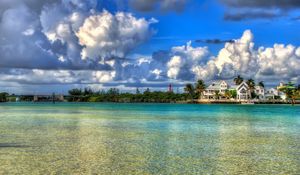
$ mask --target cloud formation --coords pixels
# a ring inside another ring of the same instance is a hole
[[[0,24],[0,48],[1,58],[0,67],[30,68],[40,67],[41,68],[47,68],[52,67],[58,64],[58,62],[53,54],[49,52],[45,49],[41,48],[42,45],[46,45],[48,44],[47,40],[43,34],[38,29],[40,26],[38,17],[24,4],[21,3],[15,7],[8,9],[3,13]]]
[[[81,26],[76,34],[79,40],[80,45],[84,47],[81,53],[82,59],[98,59],[99,61],[103,61],[107,59],[111,59],[115,57],[123,58],[132,50],[138,45],[148,39],[152,35],[153,31],[149,30],[151,22],[152,23],[158,22],[154,19],[148,21],[143,18],[137,19],[131,14],[127,13],[119,12],[113,15],[107,11],[103,11],[103,12],[97,15],[92,15],[86,18],[82,26]]]
[[[59,0],[45,0],[41,1],[33,0],[21,0],[23,1],[17,0],[1,0],[0,5],[0,17],[2,16],[3,12],[4,12],[8,9],[13,8],[20,5],[25,5],[35,13],[40,13],[40,12],[45,4],[51,4],[61,1]]]
[[[144,12],[146,12],[158,10],[163,12],[172,11],[180,12],[184,9],[187,2],[187,0],[129,0],[129,5],[136,10]]]
[[[300,78],[300,47],[289,45],[276,44],[272,47],[258,47],[258,50],[254,46],[254,36],[250,30],[245,30],[241,38],[225,43],[225,46],[219,52],[217,56],[212,55],[209,51],[207,47],[193,47],[191,42],[189,42],[185,45],[172,47],[169,51],[160,51],[147,58],[142,58],[132,62],[124,64],[117,69],[117,76],[122,72],[120,80],[128,79],[132,82],[137,82],[141,80],[154,81],[163,81],[167,82],[171,81],[175,82],[194,81],[197,79],[203,79],[207,81],[218,79],[230,80],[239,74],[245,78],[253,78],[259,80],[265,80],[267,84],[270,83],[277,83],[280,81],[290,81],[299,82]]]
[[[223,44],[228,42],[231,43],[235,41],[233,40],[229,40],[215,39],[199,39],[194,41],[198,43],[214,44]]]
[[[188,80],[193,79],[195,75],[193,71],[193,66],[204,64],[208,59],[209,52],[207,47],[197,47],[195,48],[191,46],[191,42],[188,42],[187,45],[174,47],[171,49],[171,53],[172,57],[170,59],[167,64],[168,69],[167,74],[169,78],[183,80]]]
[[[229,6],[234,7],[248,7],[252,8],[254,7],[256,8],[260,7],[265,8],[270,8],[270,7],[286,9],[291,8],[299,8],[300,6],[300,1],[296,0],[219,0]]]
[[[195,69],[197,70],[196,76],[199,78],[204,79],[207,77],[213,77],[219,79],[231,79],[237,75],[241,75],[246,78],[252,78],[269,81],[267,80],[287,81],[292,80],[299,83],[300,77],[299,73],[300,71],[300,56],[299,58],[300,47],[298,47],[291,45],[276,44],[272,47],[260,47],[257,49],[254,48],[253,35],[250,30],[246,30],[241,38],[236,40],[231,43],[226,43],[224,48],[220,50],[219,54],[215,57],[207,62],[205,66],[199,66]]]
[[[143,18],[137,18],[129,13],[120,12],[113,14],[107,11],[100,12],[96,9],[97,5],[97,0],[50,0],[41,2],[33,0],[17,1],[14,0],[10,1],[5,0],[0,2],[2,14],[0,24],[0,44],[1,58],[0,67],[7,68],[48,69],[69,69],[112,70],[111,66],[104,61],[108,59],[123,58],[140,44],[144,42],[152,35],[153,31],[150,27],[151,23],[158,22],[154,19],[147,20]]]
[[[87,85],[100,84],[104,86],[122,85],[126,87],[149,86],[158,88],[171,82],[180,86],[187,82],[202,79],[209,81],[217,79],[231,79],[237,75],[241,75],[245,78],[252,78],[264,80],[268,82],[289,81],[300,82],[300,47],[290,45],[276,44],[272,47],[254,47],[254,36],[250,30],[245,30],[240,39],[228,40],[215,39],[195,40],[198,42],[212,44],[224,44],[223,48],[216,55],[210,52],[208,47],[194,47],[192,41],[180,46],[174,46],[167,50],[159,50],[151,55],[131,56],[135,49],[141,44],[147,41],[155,32],[150,26],[157,21],[152,18],[135,17],[132,13],[124,12],[112,13],[106,10],[98,10],[98,0],[52,0],[44,1],[26,0],[22,1],[12,0],[13,1],[3,0],[0,4],[0,84],[33,85],[31,84],[46,85],[57,84],[61,85],[82,84]],[[158,1],[138,1],[142,3],[154,3],[154,9],[171,10],[177,10],[171,6],[177,3],[185,3],[185,1],[174,1],[170,0]],[[238,6],[250,8],[258,5],[243,5]],[[239,5],[230,5],[235,8]],[[245,18],[241,16],[238,20]]]
[[[236,12],[232,13],[228,12],[224,14],[224,19],[230,21],[238,21],[254,19],[271,19],[283,16],[283,15],[285,15],[280,12],[272,10],[271,11],[263,10],[247,10],[240,12]]]
[[[299,82],[300,78],[300,47],[296,47],[292,45],[274,44],[273,48],[268,48],[260,47],[258,51],[258,60],[259,68],[260,68],[257,73],[257,75],[265,78],[270,78],[279,77],[283,79],[291,79],[295,81],[295,82]]]
[[[39,85],[44,84],[87,84],[104,83],[108,82],[113,81],[115,75],[115,71],[111,71],[77,70],[54,70],[32,69],[0,69],[0,81],[9,82],[17,82],[23,84],[28,84],[30,85],[35,84]]]
[[[300,1],[296,0],[220,0],[220,2],[228,7],[227,11],[225,12],[224,17],[225,20],[238,21],[244,20],[259,19],[271,19],[285,16],[292,10],[299,9],[300,7]]]

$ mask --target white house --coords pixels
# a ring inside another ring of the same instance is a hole
[[[286,94],[280,91],[279,92],[279,96],[282,100],[286,100],[287,99]]]
[[[246,82],[242,82],[241,84],[236,87],[237,95],[237,99],[240,100],[247,100],[251,98],[251,93],[249,87]]]
[[[258,97],[258,99],[265,99],[265,91],[264,87],[260,86],[255,86],[254,93],[255,91],[255,93]]]
[[[271,88],[266,90],[265,98],[270,99],[275,99],[275,97],[279,95],[279,93],[277,89]]]
[[[217,92],[218,93],[221,95],[224,95],[226,91],[227,90],[229,89],[229,85],[225,82],[227,81],[222,80],[220,81],[216,81],[212,83],[212,84],[207,87],[203,94],[203,97],[206,99],[211,99],[215,98]]]
[[[203,93],[203,94],[202,98],[207,99],[215,99],[217,94],[219,94],[219,98],[224,98],[225,93],[228,89],[230,91],[235,89],[237,94],[236,99],[239,100],[248,100],[252,98],[250,89],[246,82],[242,82],[241,84],[236,86],[237,85],[230,86],[226,81],[222,80],[218,81],[215,81],[207,87]],[[276,88],[265,89],[264,87],[259,86],[255,86],[254,89],[255,94],[259,97],[257,98],[261,100],[268,99],[276,99],[277,96],[283,100],[286,100],[286,94],[277,89],[284,86],[284,84],[283,83],[279,83],[281,84]]]
[[[286,94],[279,90],[285,87],[287,85],[282,82],[280,82],[279,86],[277,86],[278,95],[282,100],[286,100],[287,96],[286,98]]]
[[[275,99],[275,97],[280,97],[280,99],[285,100],[286,100],[286,94],[274,88],[269,88],[271,89],[266,90],[265,98],[270,99]]]
[[[216,97],[216,93],[217,93],[221,96],[224,96],[226,90],[236,90],[237,94],[237,99],[240,100],[246,100],[251,98],[251,93],[248,85],[244,82],[237,86],[229,86],[226,81],[222,80],[220,81],[216,81],[207,87],[203,94],[203,98],[206,99],[213,99]],[[261,93],[261,89],[259,89],[260,91]],[[264,89],[263,92],[264,94]]]

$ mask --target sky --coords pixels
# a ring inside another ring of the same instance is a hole
[[[118,88],[122,91],[135,91],[135,88],[157,90],[167,90],[169,83],[180,90],[187,83],[202,79],[208,84],[216,80],[227,80],[230,84],[235,76],[240,75],[246,79],[253,78],[256,82],[263,81],[268,87],[275,86],[280,82],[286,82],[291,81],[296,84],[300,84],[300,0],[294,0],[42,0],[0,0],[0,91],[18,94],[49,94],[53,92],[66,94],[69,89],[89,87],[95,90],[106,89],[113,87]]]

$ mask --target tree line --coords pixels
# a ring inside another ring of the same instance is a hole
[[[8,101],[8,98],[9,94],[5,92],[1,92],[3,93],[0,93],[0,102],[4,102]]]
[[[203,80],[199,80],[195,83],[189,83],[184,86],[184,93],[175,93],[172,91],[162,92],[164,91],[152,91],[148,88],[142,94],[138,88],[137,88],[135,93],[130,93],[128,92],[124,93],[120,92],[118,88],[112,88],[106,91],[104,90],[95,92],[89,88],[79,89],[73,89],[69,91],[69,95],[68,101],[83,102],[154,102],[159,103],[182,102],[194,102],[195,99],[200,99],[203,95],[204,91],[206,90],[207,86]],[[265,86],[263,81],[261,81],[256,84],[255,80],[251,79],[244,80],[244,78],[239,75],[233,79],[235,85],[239,85],[245,81],[248,86],[251,93],[251,98],[255,98],[259,97],[255,93],[255,87],[256,85],[260,86],[264,88]],[[290,82],[279,91],[285,92],[288,99],[294,99],[300,98],[300,85],[296,86]],[[215,91],[215,99],[224,98],[229,99],[236,98],[237,94],[236,89],[226,90],[224,94],[220,94],[219,91]]]
[[[123,103],[128,102],[134,103],[141,102],[170,103],[175,102],[186,101],[188,98],[188,94],[184,93],[175,93],[172,91],[165,92],[161,91],[151,91],[148,87],[142,94],[138,88],[136,89],[136,93],[122,92],[120,92],[120,90],[116,88],[111,88],[107,90],[103,90],[94,92],[94,91],[89,88],[80,89],[76,88],[77,89],[71,89],[69,92],[69,97],[66,99],[71,102],[125,102]]]
[[[135,93],[130,93],[128,92],[122,93],[116,88],[111,88],[107,91],[103,90],[95,92],[89,88],[79,89],[78,88],[72,89],[68,92],[70,96],[68,97],[68,101],[75,102],[134,102],[132,103],[139,102],[147,102],[160,103],[185,102],[189,102],[193,103],[195,99],[199,99],[202,94],[206,87],[206,86],[203,80],[199,80],[194,84],[186,84],[184,89],[184,93],[175,93],[172,91],[151,91],[148,87],[142,94],[138,88],[137,88]]]
[[[199,80],[195,83],[189,83],[184,86],[184,93],[175,93],[172,91],[162,92],[164,91],[151,91],[148,87],[142,94],[138,88],[137,88],[135,93],[123,92],[116,88],[111,88],[107,90],[94,91],[90,88],[86,88],[82,89],[77,88],[69,90],[68,93],[69,94],[66,98],[67,101],[72,102],[136,102],[150,102],[161,103],[184,102],[194,102],[195,99],[199,99],[202,97],[205,90],[207,86],[203,80]],[[289,99],[293,102],[300,97],[300,85],[296,86],[290,82],[278,90],[285,93],[288,99]],[[239,85],[245,81],[249,87],[251,94],[251,98],[256,98],[257,96],[254,91],[256,85],[263,87],[265,87],[264,82],[259,82],[256,84],[254,80],[250,79],[244,80],[244,78],[239,75],[233,79],[235,85]],[[232,98],[236,98],[237,94],[236,90],[226,90],[225,93],[221,94],[217,91],[215,91],[215,99],[224,98],[228,99]],[[4,92],[5,93],[0,93],[0,102],[4,102],[8,101],[9,94]],[[19,100],[23,101],[22,98]]]

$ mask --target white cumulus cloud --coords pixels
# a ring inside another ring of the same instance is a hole
[[[180,71],[181,67],[184,63],[182,58],[179,56],[173,56],[167,64],[168,68],[168,70],[167,74],[169,78],[171,78],[176,79]]]
[[[181,79],[186,80],[190,79],[195,76],[194,75],[194,71],[195,67],[203,64],[207,61],[209,54],[208,48],[206,47],[192,47],[191,42],[188,42],[187,44],[183,46],[172,47],[170,53],[172,56],[167,64],[168,69],[167,74],[169,78],[176,79]]]
[[[288,81],[292,80],[296,81],[296,82],[300,80],[299,71],[300,73],[300,47],[298,47],[291,45],[276,44],[272,47],[259,47],[259,49],[255,49],[253,40],[254,36],[250,30],[246,30],[240,39],[234,40],[234,42],[226,43],[224,48],[220,50],[218,55],[203,65],[199,65],[195,66],[193,70],[197,78],[211,80],[216,79],[232,79],[234,76],[239,75],[243,76],[245,78],[251,78],[268,81],[273,81],[273,84],[279,81]]]
[[[88,59],[102,60],[117,57],[123,58],[138,45],[147,40],[149,36],[151,36],[153,31],[150,28],[150,24],[154,22],[153,20],[147,20],[143,18],[137,18],[129,13],[119,12],[114,15],[105,10],[101,13],[96,15],[92,15],[85,19],[84,23],[76,34],[79,40],[80,45],[84,47],[81,53],[82,59]]]
[[[257,71],[257,55],[255,49],[254,51],[253,35],[251,31],[250,30],[246,30],[243,34],[241,38],[231,43],[226,43],[224,48],[220,50],[220,51],[217,57],[214,61],[215,64],[218,69],[218,75],[222,77],[226,77],[230,78],[236,75],[237,74],[239,74],[243,76],[254,76],[256,71]]]
[[[257,75],[266,78],[271,78],[276,77],[284,79],[295,78],[299,79],[300,75],[300,57],[299,53],[300,47],[296,47],[292,45],[275,44],[272,48],[268,48],[260,47],[258,51],[258,58],[259,68],[260,68]]]

